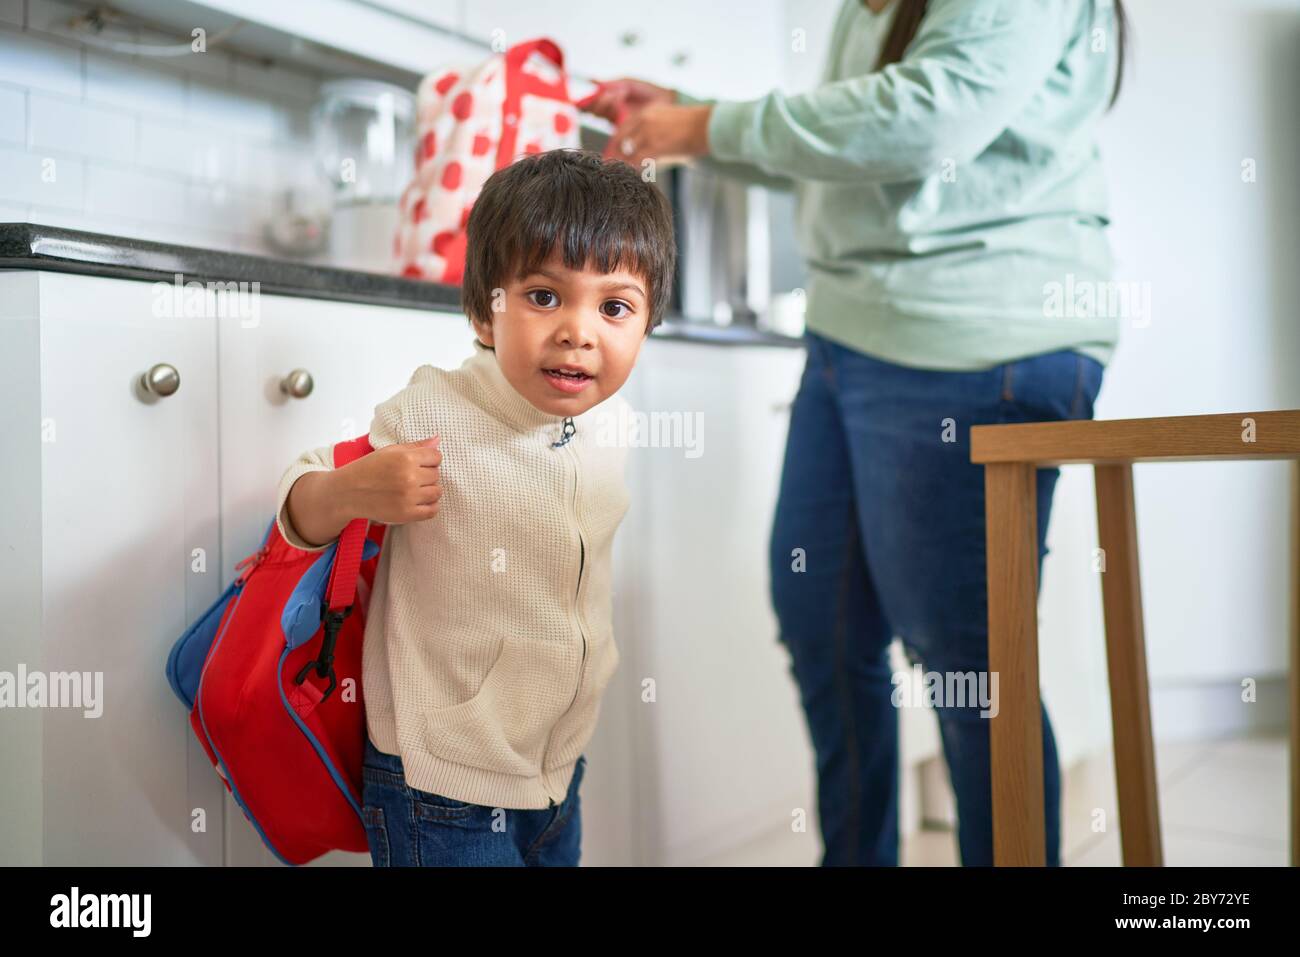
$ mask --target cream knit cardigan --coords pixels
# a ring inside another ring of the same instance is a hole
[[[617,395],[574,419],[576,433],[558,449],[563,419],[538,410],[507,382],[492,351],[475,341],[475,354],[455,371],[420,365],[405,388],[377,406],[368,439],[375,448],[440,436],[442,497],[434,519],[387,527],[366,623],[362,681],[368,733],[380,751],[400,755],[408,786],[457,800],[501,808],[538,809],[562,802],[579,757],[595,730],[601,697],[620,659],[611,634],[611,550],[614,534],[629,504],[623,473],[626,448],[599,425],[626,412],[626,401]],[[286,540],[301,549],[323,550],[302,541],[289,521],[286,502],[291,485],[305,472],[333,468],[331,445],[304,453],[283,475],[278,490],[277,523]]]

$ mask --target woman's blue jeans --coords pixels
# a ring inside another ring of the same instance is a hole
[[[972,372],[928,371],[884,362],[810,332],[806,335],[807,363],[793,407],[770,549],[772,598],[815,750],[824,865],[896,865],[898,861],[898,713],[887,646],[898,635],[910,660],[928,673],[988,675],[984,468],[970,462],[970,429],[973,425],[1091,418],[1104,371],[1100,362],[1067,349]],[[941,701],[935,709],[957,806],[959,850],[963,865],[991,865],[992,843],[989,721],[969,696],[963,701]],[[1059,865],[1060,821],[1059,768],[1051,725],[1044,708],[1043,729],[1047,862]],[[1058,468],[1036,472],[1040,570]]]

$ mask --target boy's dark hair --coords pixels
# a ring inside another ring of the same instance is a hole
[[[648,333],[662,321],[671,293],[676,256],[672,211],[666,196],[628,164],[587,150],[558,149],[526,156],[489,176],[473,205],[467,223],[467,251],[462,287],[462,307],[471,321],[491,322],[494,289],[503,288],[508,280],[531,274],[557,251],[568,269],[592,268],[607,273],[619,268],[643,277],[648,284]]]

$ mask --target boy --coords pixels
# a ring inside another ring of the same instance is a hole
[[[330,445],[302,455],[280,480],[277,521],[284,538],[301,549],[322,550],[357,516],[388,524],[365,632],[362,674],[367,726],[363,813],[375,865],[577,864],[580,852],[578,789],[603,690],[617,666],[610,599],[612,538],[629,502],[622,475],[625,449],[597,442],[596,416],[617,413],[621,397],[596,410],[625,383],[649,331],[663,319],[676,258],[670,207],[662,194],[625,163],[578,150],[557,150],[525,157],[489,177],[470,213],[462,299],[476,337],[473,356],[455,371],[419,366],[405,388],[376,407],[369,438],[375,452],[334,471]]]

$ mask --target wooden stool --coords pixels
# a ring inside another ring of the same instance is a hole
[[[1140,588],[1132,466],[1134,462],[1293,459],[1290,663],[1290,788],[1292,865],[1300,860],[1300,410],[1102,421],[1088,420],[972,427],[972,462],[985,464],[989,640],[989,670],[999,673],[1000,709],[990,724],[994,858],[996,866],[1046,864],[1037,623],[1038,565],[1035,469],[1077,463],[1094,465],[1100,546],[1105,557],[1102,586],[1123,861],[1126,866],[1162,866],[1161,844]]]

